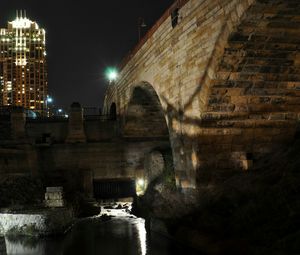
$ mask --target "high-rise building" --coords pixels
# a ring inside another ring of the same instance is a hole
[[[45,30],[39,27],[37,23],[32,21],[26,17],[26,12],[24,11],[17,12],[16,19],[8,23],[8,28],[0,28],[0,84],[1,88],[0,95],[0,105],[5,106],[20,106],[43,113],[46,109],[48,88],[47,79],[45,34]]]

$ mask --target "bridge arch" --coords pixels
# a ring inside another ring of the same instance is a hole
[[[144,138],[148,137],[149,138],[168,137],[169,133],[164,111],[162,106],[158,95],[153,87],[150,83],[146,82],[140,82],[131,87],[130,94],[130,98],[126,107],[125,112],[123,116],[123,137],[133,137],[137,138],[140,137]]]
[[[158,22],[143,41],[132,53],[123,66],[115,88],[108,93],[118,96],[122,115],[127,115],[129,102],[133,98],[127,94],[134,89],[137,80],[145,80],[154,85],[163,107],[173,151],[175,167],[180,180],[186,182],[188,186],[195,186],[195,180],[205,179],[205,168],[212,173],[217,169],[227,173],[229,169],[249,169],[256,158],[290,142],[294,135],[300,114],[299,90],[300,86],[300,55],[299,40],[300,28],[298,19],[299,1],[291,0],[282,1],[278,0],[235,0],[213,1],[186,0],[177,2],[183,3],[178,10],[180,18],[176,27],[172,27],[170,14],[171,8]]]
[[[112,120],[116,120],[117,118],[117,107],[115,102],[112,102],[110,106],[109,115],[111,119]]]
[[[173,156],[172,143],[170,143],[169,129],[167,122],[168,118],[166,115],[158,95],[153,86],[149,82],[142,81],[132,86],[129,93],[130,97],[123,116],[122,137],[131,141],[144,141],[153,143],[149,150],[145,151],[142,169],[140,176],[145,182],[144,188],[153,181],[166,181],[165,185],[171,185],[175,184],[175,177]],[[140,178],[136,177],[137,181]]]

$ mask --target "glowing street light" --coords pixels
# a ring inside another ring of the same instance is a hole
[[[47,102],[50,103],[54,102],[53,101],[53,98],[48,96],[47,98]]]
[[[109,67],[111,68],[107,68],[106,73],[105,71],[106,76],[109,81],[110,82],[115,81],[118,77],[118,72],[116,68],[115,68]]]
[[[47,96],[45,101],[46,107],[46,116],[49,117],[50,116],[49,111],[49,103],[50,105],[53,101],[53,98],[48,95]]]

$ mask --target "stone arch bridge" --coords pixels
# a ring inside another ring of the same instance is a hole
[[[230,172],[250,168],[258,158],[291,142],[296,133],[300,109],[300,1],[294,0],[178,0],[167,11],[123,62],[118,80],[109,85],[105,98],[104,109],[105,113],[112,112],[111,105],[115,108],[122,137],[146,139],[152,137],[160,137],[169,136],[172,150],[177,185],[186,188],[195,187],[198,182],[227,177]]]

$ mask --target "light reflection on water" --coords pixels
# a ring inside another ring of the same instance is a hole
[[[43,239],[23,238],[10,238],[0,239],[0,254],[9,255],[93,255],[97,254],[106,255],[164,255],[187,254],[191,255],[194,253],[182,249],[168,239],[158,235],[152,234],[150,235],[146,232],[144,219],[134,217],[120,210],[117,211],[109,210],[108,214],[119,214],[110,220],[105,222],[101,221],[99,217],[96,217],[81,221],[66,235],[60,237]]]
[[[139,241],[140,243],[140,251],[141,255],[146,255],[147,249],[147,243],[146,238],[147,234],[145,226],[145,220],[143,219],[138,219],[138,221],[139,221],[137,225]]]

